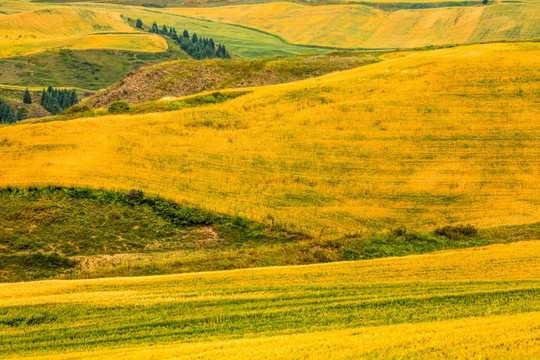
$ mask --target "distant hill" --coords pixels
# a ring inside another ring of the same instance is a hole
[[[378,61],[376,53],[349,52],[324,55],[252,59],[212,60],[199,61],[187,60],[165,63],[141,68],[129,74],[113,86],[83,101],[93,107],[107,107],[112,101],[123,100],[132,104],[136,104],[165,97],[175,97],[189,95],[204,91],[232,88],[249,87],[285,83],[322,75],[338,71],[346,70]]]
[[[161,52],[167,50],[167,43],[165,39],[155,34],[143,33],[135,30],[116,13],[74,8],[64,8],[42,9],[0,17],[0,58],[4,58],[27,55],[60,48],[83,49],[109,49],[154,52]]]
[[[178,8],[167,10],[174,13],[226,23],[231,23],[263,30],[280,36],[292,43],[340,47],[367,48],[410,48],[431,45],[454,44],[508,40],[519,40],[540,38],[540,2],[533,1],[513,2],[491,2],[486,6],[479,2],[452,2],[440,3],[446,7],[421,8],[430,4],[422,1],[395,2],[396,7],[387,9],[389,2],[372,1],[359,5],[308,6],[289,2],[207,8]],[[411,8],[414,3],[420,8]]]

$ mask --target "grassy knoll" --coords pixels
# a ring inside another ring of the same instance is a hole
[[[288,84],[251,88],[251,93],[223,103],[154,114],[110,116],[4,127],[0,129],[1,185],[57,184],[128,190],[134,188],[208,209],[267,222],[273,219],[286,227],[326,238],[404,226],[417,230],[428,230],[449,224],[470,223],[480,228],[537,222],[539,213],[537,143],[539,125],[537,76],[540,56],[540,43],[478,45],[424,52],[393,54],[391,59],[352,70]]]
[[[519,243],[409,257],[300,267],[285,267],[157,277],[0,284],[0,342],[4,358],[21,358],[27,356],[63,358],[136,358],[153,356],[157,358],[295,358],[300,354],[310,358],[339,358],[348,359],[361,357],[374,358],[410,357],[419,358],[495,357],[532,358],[537,349],[540,279],[540,242]]]
[[[540,38],[540,2],[526,1],[517,3],[496,2],[487,6],[467,6],[451,7],[443,7],[428,9],[410,9],[395,11],[381,10],[378,2],[366,3],[378,7],[361,5],[331,5],[314,7],[290,2],[205,8],[174,8],[166,11],[214,21],[248,26],[276,34],[293,43],[343,47],[382,48],[407,48],[432,45]]]
[[[265,266],[310,264],[314,263],[368,259],[424,253],[441,250],[540,239],[540,224],[477,230],[470,227],[443,227],[432,233],[419,233],[400,228],[373,233],[368,236],[354,235],[332,241],[284,231],[278,224],[264,225],[241,218],[221,215],[154,197],[148,197],[133,191],[127,194],[80,188],[48,188],[1,189],[0,197],[0,282],[24,281],[47,278],[90,278],[112,276],[133,276],[233,269]]]
[[[95,90],[103,89],[115,83],[128,73],[141,66],[166,61],[189,58],[186,53],[171,43],[166,52],[152,53],[115,50],[71,50],[67,49],[53,50],[29,56],[0,59],[0,73],[2,81],[5,84],[35,87],[51,85],[55,87],[67,86]]]
[[[240,88],[291,82],[366,65],[378,61],[377,56],[383,53],[371,52],[337,52],[324,55],[311,55],[288,57],[278,57],[254,59],[246,59],[190,61],[185,60],[165,63],[143,68],[129,74],[115,85],[87,99],[84,103],[94,107],[107,107],[112,101],[122,100],[134,104],[166,97],[175,97],[189,95],[205,91],[217,90],[229,88]]]
[[[108,49],[153,52],[159,52],[167,50],[167,42],[161,37],[154,34],[141,33],[130,27],[118,13],[99,11],[71,7],[65,8],[42,9],[4,16],[0,20],[0,30],[2,34],[0,41],[0,58],[6,58],[27,55],[53,49],[67,48],[76,49]]]

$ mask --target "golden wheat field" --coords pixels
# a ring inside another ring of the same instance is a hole
[[[532,241],[407,257],[320,265],[269,268],[153,277],[0,284],[0,343],[4,350],[2,358],[73,359],[85,358],[168,359],[263,358],[301,359],[406,358],[535,358],[539,347],[540,323],[540,260],[540,242]]]
[[[267,221],[271,218],[289,228],[316,234],[339,235],[405,226],[416,229],[430,229],[438,225],[469,223],[482,227],[536,222],[539,218],[539,135],[540,44],[536,43],[477,45],[425,52],[405,52],[386,57],[384,61],[353,70],[295,83],[251,89],[251,93],[221,104],[164,113],[109,116],[2,128],[0,135],[0,185],[60,184],[127,190],[134,188],[221,212]]]
[[[52,9],[43,9],[19,13],[0,18],[0,58],[27,55],[48,50],[65,48],[78,49],[98,49],[102,48],[111,49],[154,52],[165,51],[168,47],[165,39],[154,34],[138,33],[123,20],[118,13],[76,8],[60,7]]]
[[[204,8],[173,8],[166,11],[219,22],[236,24],[255,28],[276,34],[293,43],[343,47],[384,48],[406,48],[430,45],[496,41],[512,39],[530,39],[540,37],[540,2],[531,1],[518,4],[499,2],[486,6],[444,7],[429,9],[403,9],[395,11],[386,11],[374,7],[361,5],[338,5],[312,6],[287,2]]]

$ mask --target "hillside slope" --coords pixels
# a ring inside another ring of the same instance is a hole
[[[184,61],[170,62],[142,68],[129,74],[113,86],[85,100],[84,103],[94,107],[107,107],[112,101],[123,100],[135,104],[167,97],[176,97],[194,94],[204,91],[232,88],[260,86],[290,82],[323,75],[329,73],[346,70],[375,62],[377,53],[335,53],[326,55],[274,58],[265,58],[253,60],[246,59],[191,61]]]
[[[65,359],[114,358],[205,359],[228,358],[296,359],[300,356],[312,359],[327,359],[330,352],[335,359],[378,358],[452,359],[461,358],[534,358],[538,349],[540,310],[540,242],[536,241],[409,257],[298,267],[284,267],[156,277],[0,284],[0,346],[4,350],[2,358],[46,358]]]
[[[153,53],[106,49],[88,50],[80,50],[62,49],[45,51],[32,55],[0,59],[0,78],[3,84],[36,87],[46,87],[50,85],[56,87],[78,87],[93,90],[99,90],[104,89],[121,79],[128,73],[144,65],[156,64],[161,62],[189,58],[189,56],[176,45],[170,42],[166,52]]]
[[[497,2],[487,6],[466,6],[444,7],[429,9],[405,9],[394,11],[384,11],[372,6],[358,5],[340,5],[312,6],[290,3],[275,3],[207,8],[174,8],[166,11],[221,22],[248,26],[276,34],[293,43],[343,47],[382,48],[407,48],[434,45],[509,40],[532,39],[540,37],[540,2],[532,1],[524,1],[517,3]]]
[[[537,222],[540,214],[538,136],[540,130],[539,95],[540,43],[478,45],[426,52],[392,54],[393,59],[352,70],[288,84],[254,88],[252,93],[220,104],[156,114],[109,116],[48,123],[19,125],[0,129],[1,185],[59,184],[124,189],[134,188],[226,213],[262,220],[271,218],[286,226],[325,236],[403,226],[421,230],[454,223],[470,223],[483,227]]]

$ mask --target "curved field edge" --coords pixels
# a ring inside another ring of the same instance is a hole
[[[153,34],[140,34],[126,33],[124,34],[114,33],[108,34],[98,34],[80,35],[55,39],[46,39],[37,41],[25,42],[19,42],[5,45],[0,53],[0,58],[8,58],[32,55],[50,50],[61,49],[83,50],[102,49],[119,50],[154,53],[167,51],[168,46],[166,40],[160,36]]]
[[[406,56],[319,78],[281,85],[253,88],[251,93],[220,104],[163,113],[111,116],[0,128],[0,157],[5,165],[0,177],[0,184],[22,186],[51,184],[127,190],[133,188],[229,214],[238,214],[261,222],[271,218],[297,231],[329,237],[404,226],[419,230],[459,223],[471,223],[479,228],[538,222],[537,152],[538,110],[538,43],[521,43],[466,46],[434,51],[410,53]]]
[[[407,257],[317,265],[282,267],[138,278],[61,281],[46,281],[27,283],[0,284],[0,342],[5,350],[4,357],[42,356],[47,357],[131,357],[152,355],[162,358],[196,356],[204,359],[221,354],[226,357],[247,355],[262,351],[270,357],[292,354],[285,351],[290,346],[307,355],[311,344],[322,351],[312,352],[313,356],[335,349],[337,357],[350,358],[355,350],[367,357],[413,356],[422,358],[468,356],[474,351],[486,357],[527,357],[537,349],[540,278],[540,241],[531,241]],[[275,347],[276,341],[285,347]]]

